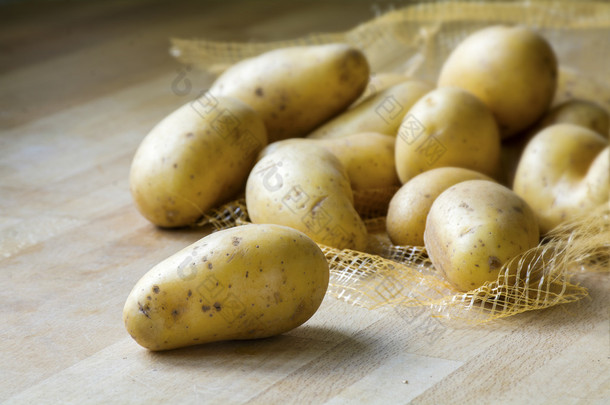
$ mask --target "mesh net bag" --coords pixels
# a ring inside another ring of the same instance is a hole
[[[373,309],[383,307],[405,310],[422,309],[438,319],[478,324],[503,318],[524,312],[577,301],[587,296],[587,289],[574,282],[575,275],[584,272],[610,272],[610,207],[606,204],[554,229],[536,246],[504,264],[496,280],[468,292],[457,292],[435,269],[422,246],[392,246],[385,232],[385,219],[388,203],[396,189],[379,189],[354,192],[356,208],[367,224],[369,239],[366,251],[341,250],[321,245],[331,267],[330,294],[349,303]],[[556,102],[571,98],[585,98],[610,110],[610,86],[606,70],[610,63],[610,4],[599,2],[502,2],[488,3],[451,1],[443,2],[417,3],[388,13],[342,33],[314,34],[292,40],[269,42],[230,43],[201,40],[172,39],[172,54],[182,62],[217,74],[234,62],[277,48],[302,44],[345,42],[361,48],[370,62],[372,72],[397,72],[434,82],[443,62],[455,45],[473,31],[492,24],[525,24],[541,32],[551,43],[561,63],[559,85]],[[246,201],[242,198],[208,212],[198,226],[210,226],[218,230],[249,223]]]

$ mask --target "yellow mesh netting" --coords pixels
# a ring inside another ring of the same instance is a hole
[[[388,202],[396,189],[385,189],[354,193],[356,208],[366,221],[370,234],[367,252],[335,249],[327,246],[321,246],[331,266],[331,280],[329,293],[352,304],[372,308],[386,306],[394,308],[425,308],[435,317],[472,323],[482,323],[528,311],[576,301],[587,296],[587,290],[572,281],[574,274],[585,271],[610,271],[610,209],[607,204],[557,228],[544,238],[538,246],[505,263],[497,280],[465,293],[456,291],[436,272],[423,247],[392,246],[385,232],[385,217]],[[383,15],[343,33],[315,34],[292,40],[269,42],[228,43],[215,41],[172,39],[172,53],[182,62],[217,73],[239,60],[281,47],[303,44],[345,42],[363,49],[370,63],[372,72],[398,72],[434,82],[442,64],[454,46],[472,31],[488,25],[502,23],[520,23],[536,28],[550,41],[561,62],[559,87],[556,102],[571,98],[585,98],[610,110],[610,85],[606,70],[610,63],[610,4],[603,2],[568,2],[558,1],[481,3],[461,1],[415,4]],[[245,201],[240,199],[209,212],[199,224],[221,229],[244,224],[249,222]]]

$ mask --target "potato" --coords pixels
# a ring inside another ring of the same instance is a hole
[[[427,218],[424,236],[426,250],[436,269],[458,290],[467,291],[497,279],[499,271],[504,263],[513,257],[537,245],[539,241],[539,232],[535,214],[529,206],[511,190],[499,184],[484,180],[469,180],[455,185],[442,192],[433,203]]]
[[[130,174],[130,187],[134,201],[141,214],[154,224],[163,227],[177,227],[193,224],[205,211],[230,198],[242,189],[259,151],[266,145],[267,137],[263,121],[253,109],[237,99],[214,97],[208,93],[200,99],[179,108],[156,125],[140,144],[133,159]]]
[[[410,77],[404,74],[387,72],[381,72],[376,74],[371,74],[367,85],[364,91],[360,96],[349,108],[353,108],[358,105],[363,101],[371,96],[382,92],[392,86],[406,81],[410,79]]]
[[[285,146],[259,160],[249,176],[246,187],[246,204],[252,223],[272,223],[288,226],[300,230],[319,243],[341,249],[345,248],[363,250],[367,243],[367,232],[363,222],[354,208],[353,195],[345,169],[334,155],[323,147],[315,144],[298,144]]]
[[[270,142],[288,138],[304,136],[318,126],[348,107],[363,91],[368,81],[369,67],[364,55],[358,50],[345,44],[325,44],[327,45],[299,46],[274,50],[253,58],[239,62],[227,70],[213,83],[210,92],[217,96],[230,96],[238,98],[253,107],[262,116],[267,129]]]
[[[326,258],[318,246],[304,234],[293,229],[276,225],[247,225],[216,232],[198,241],[156,265],[139,280],[130,293],[123,310],[123,318],[126,329],[136,342],[150,350],[163,350],[223,340],[264,338],[288,331],[304,323],[316,312],[324,297],[329,281],[329,268]]]
[[[526,27],[491,26],[475,32],[469,36],[455,48],[443,65],[438,81],[438,86],[456,86],[467,90],[481,99],[490,109],[498,122],[502,137],[506,138],[518,133],[536,122],[549,107],[553,99],[557,85],[558,70],[556,57],[549,43],[541,36]]]
[[[400,185],[395,169],[394,154],[395,138],[392,136],[372,132],[368,133],[358,133],[339,138],[318,139],[295,138],[271,143],[259,155],[259,159],[287,145],[312,144],[323,146],[337,157],[346,170],[353,190],[365,190],[381,188],[390,188]]]
[[[346,111],[315,130],[306,137],[314,139],[335,138],[342,137],[362,132],[375,132],[395,136],[402,119],[412,105],[432,88],[429,84],[419,81],[407,81],[393,86],[382,92],[374,95],[365,100],[357,106]]]
[[[386,229],[392,243],[398,245],[423,246],[426,219],[433,202],[446,189],[460,182],[476,179],[494,181],[487,176],[472,170],[454,167],[441,167],[419,174],[404,184],[394,196],[390,202],[386,220]]]
[[[458,88],[443,87],[432,91],[424,96],[409,110],[400,127],[396,141],[395,158],[397,171],[400,181],[404,183],[413,177],[433,168],[450,166],[467,168],[492,176],[499,170],[500,146],[500,138],[496,122],[488,108],[479,100],[469,93]]]
[[[608,136],[610,122],[610,118],[608,114],[603,108],[592,102],[583,100],[573,99],[560,104],[549,110],[535,126],[527,130],[525,134],[508,140],[503,144],[501,156],[502,164],[507,184],[512,184],[513,182],[519,160],[528,142],[539,132],[543,129],[549,126],[560,123],[569,123],[588,128],[596,132],[605,137]]]
[[[559,224],[608,201],[610,193],[610,153],[607,139],[591,130],[571,124],[557,124],[546,128],[537,134],[528,144],[518,164],[513,189],[532,207],[538,218],[542,233],[546,233]]]
[[[551,125],[562,123],[569,123],[581,126],[592,130],[603,136],[607,136],[609,131],[610,123],[610,117],[607,111],[598,105],[590,101],[573,99],[560,104],[547,112],[537,127],[540,130]]]

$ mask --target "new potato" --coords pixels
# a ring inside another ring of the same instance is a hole
[[[503,264],[510,259],[539,244],[539,231],[536,217],[531,208],[511,190],[499,184],[484,180],[469,180],[457,184],[442,192],[434,202],[428,214],[424,236],[426,250],[433,264],[456,289],[463,291],[471,290],[496,279]]]
[[[216,96],[230,96],[240,99],[249,105],[261,115],[267,129],[270,142],[288,138],[304,136],[316,127],[346,109],[363,91],[368,81],[369,67],[364,55],[357,49],[345,44],[327,44],[323,45],[298,46],[274,50],[237,63],[224,72],[213,84],[209,91]]]
[[[302,233],[290,228],[274,225],[246,225],[213,233],[159,263],[143,276],[133,288],[124,306],[123,318],[126,329],[137,343],[150,350],[163,350],[223,340],[264,338],[288,331],[304,323],[316,312],[324,297],[329,281],[329,268],[325,256],[317,245]]]
[[[608,112],[598,105],[592,102],[584,100],[574,99],[560,104],[547,111],[538,123],[521,136],[510,139],[503,144],[501,157],[503,169],[507,184],[513,184],[515,173],[521,156],[527,144],[534,136],[545,128],[555,124],[566,123],[572,124],[587,128],[596,132],[605,137],[609,136],[610,119]]]
[[[367,243],[367,229],[354,207],[353,195],[347,172],[335,155],[323,147],[315,144],[298,144],[285,146],[261,158],[252,170],[246,185],[246,198],[247,210],[253,223],[273,223],[288,226],[300,230],[319,243],[341,249],[345,248],[363,250]]]
[[[517,167],[513,188],[532,208],[538,217],[542,234],[546,233],[561,223],[586,212],[600,205],[608,202],[610,195],[610,149],[608,145],[608,139],[589,129],[571,124],[557,124],[546,128],[534,136],[525,149]]]
[[[400,180],[403,184],[415,176],[433,168],[450,166],[467,168],[492,176],[500,169],[500,137],[496,123],[489,109],[478,99],[469,93],[459,88],[444,87],[431,91],[413,105],[403,120],[396,139],[395,155],[396,169]]]
[[[156,225],[164,227],[178,227],[193,224],[205,211],[234,196],[243,186],[259,152],[267,143],[266,131],[262,120],[254,110],[239,100],[213,96],[207,94],[200,99],[184,105],[166,117],[152,129],[139,146],[132,161],[130,176],[130,189],[137,208],[143,216]]]
[[[446,189],[460,182],[470,180],[493,180],[484,174],[468,169],[453,167],[443,167],[427,171],[416,176],[403,185],[393,197],[390,202],[386,219],[386,228],[392,244],[401,245],[424,246],[424,235],[426,219],[434,200]]]
[[[544,38],[528,28],[517,26],[492,26],[477,31],[469,36],[455,48],[443,65],[438,81],[438,86],[458,86],[470,92],[482,100],[491,110],[498,122],[502,137],[506,138],[523,130],[536,122],[549,107],[553,99],[557,85],[558,70],[556,57],[550,45]]]
[[[356,106],[344,112],[318,128],[307,136],[308,138],[319,139],[338,138],[362,132],[375,132],[395,136],[403,118],[411,106],[433,87],[423,81],[410,80],[395,85],[379,93],[373,95]]]
[[[353,190],[365,190],[381,188],[390,188],[400,185],[395,168],[394,154],[395,138],[391,136],[372,132],[370,133],[358,133],[338,138],[318,139],[296,138],[275,142],[266,146],[259,155],[259,159],[287,145],[294,145],[313,144],[322,146],[337,157],[346,170]]]

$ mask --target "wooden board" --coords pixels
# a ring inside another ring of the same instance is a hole
[[[204,235],[200,230],[161,231],[145,221],[132,206],[127,179],[130,161],[139,142],[156,121],[209,86],[213,77],[181,67],[168,54],[169,37],[201,37],[232,40],[268,40],[289,38],[315,31],[341,31],[373,17],[375,9],[386,7],[386,3],[335,1],[177,2],[112,0],[80,2],[24,2],[0,7],[0,234],[0,400],[9,403],[246,403],[471,403],[606,403],[610,397],[609,294],[607,274],[583,275],[582,284],[590,288],[591,300],[524,315],[489,326],[447,329],[423,317],[406,317],[392,310],[367,311],[327,297],[317,314],[306,324],[282,336],[258,341],[222,343],[152,354],[137,345],[127,334],[121,322],[122,305],[135,282],[153,265]],[[176,87],[177,79],[187,77],[192,88]]]

